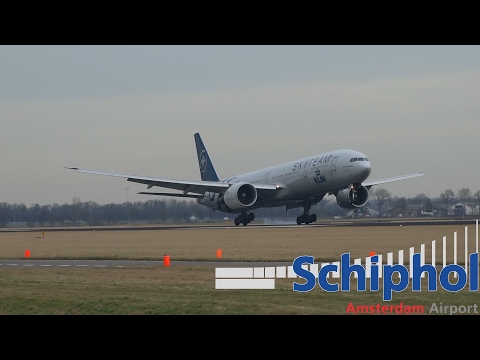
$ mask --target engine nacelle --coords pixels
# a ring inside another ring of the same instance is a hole
[[[234,184],[229,188],[225,191],[223,198],[225,204],[232,210],[238,210],[245,209],[251,206],[256,202],[257,198],[257,192],[256,188],[252,185],[248,183],[243,182],[239,182]]]
[[[336,196],[337,204],[341,207],[347,209],[352,209],[364,206],[368,202],[369,192],[367,188],[363,186],[359,186],[357,189],[351,188],[345,189],[338,192]]]

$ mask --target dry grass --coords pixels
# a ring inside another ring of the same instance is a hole
[[[83,268],[38,270],[32,269],[1,269],[0,274],[0,284],[2,291],[0,298],[0,314],[345,314],[349,304],[358,305],[420,305],[424,306],[427,314],[433,303],[448,305],[462,305],[466,306],[480,303],[480,297],[477,292],[462,291],[457,293],[449,293],[439,288],[437,292],[427,292],[425,282],[421,292],[412,292],[409,287],[406,291],[393,294],[392,302],[383,302],[381,288],[379,292],[358,291],[327,293],[317,287],[307,293],[299,293],[292,290],[293,281],[288,279],[277,279],[275,290],[214,290],[214,267],[188,267],[184,266],[170,267],[153,266],[149,267],[89,269]],[[356,289],[356,282],[352,281],[352,289]]]
[[[479,293],[466,290],[456,293],[448,293],[440,288],[435,292],[427,292],[425,284],[420,292],[412,292],[409,287],[406,291],[394,294],[392,304],[382,302],[382,292],[348,292],[326,293],[317,287],[309,293],[297,293],[292,290],[293,279],[276,279],[276,290],[214,290],[215,267],[153,266],[151,267],[113,268],[27,269],[0,269],[0,314],[344,314],[350,301],[356,305],[396,304],[424,305],[427,313],[432,304],[469,305],[480,303]],[[387,226],[369,227],[352,227],[245,228],[124,231],[75,231],[55,232],[46,230],[44,239],[41,232],[0,233],[0,258],[23,258],[25,249],[31,249],[31,258],[96,259],[151,259],[162,260],[164,254],[169,254],[172,260],[216,260],[216,249],[222,248],[223,260],[268,261],[291,261],[300,255],[314,255],[317,261],[337,261],[342,253],[349,252],[353,258],[368,256],[372,250],[385,255],[393,251],[396,260],[397,250],[404,249],[406,260],[410,245],[418,249],[425,242],[428,260],[431,240],[436,240],[439,262],[442,238],[447,235],[447,261],[453,261],[453,233],[457,231],[460,264],[463,259],[465,226]],[[475,226],[468,226],[469,252],[475,251]],[[356,289],[356,282],[352,280],[352,289]]]
[[[45,237],[39,232],[0,233],[0,258],[23,258],[27,248],[32,259],[142,259],[163,260],[164,254],[169,254],[172,260],[216,260],[216,249],[222,249],[223,261],[291,261],[300,255],[313,255],[317,261],[338,261],[343,253],[350,252],[352,258],[365,257],[372,251],[385,256],[389,252],[393,252],[395,261],[399,250],[403,249],[405,262],[407,260],[409,248],[414,246],[416,251],[420,251],[420,245],[425,244],[427,260],[431,258],[431,241],[436,240],[437,263],[441,261],[442,239],[447,235],[447,261],[453,262],[453,233],[457,233],[458,258],[459,263],[463,262],[465,227],[452,225],[430,226],[373,226],[266,228],[240,227],[236,228],[120,231],[45,231]],[[475,225],[468,226],[469,252],[475,252]]]

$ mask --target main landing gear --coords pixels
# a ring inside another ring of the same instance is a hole
[[[317,218],[316,214],[311,214],[310,216],[309,212],[311,205],[309,202],[306,202],[303,207],[304,207],[304,212],[301,216],[297,217],[297,225],[302,225],[300,224],[304,223],[307,225],[311,223],[316,222]]]
[[[235,226],[239,226],[240,222],[241,223],[245,226],[247,226],[247,224],[254,220],[254,213],[249,213],[246,211],[242,211],[234,220]]]

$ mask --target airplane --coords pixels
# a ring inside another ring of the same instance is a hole
[[[66,168],[86,173],[127,178],[128,181],[147,185],[147,190],[155,186],[182,191],[178,193],[140,192],[138,194],[192,198],[202,205],[222,212],[239,214],[234,220],[235,226],[246,225],[255,219],[252,210],[264,207],[274,207],[285,206],[286,210],[303,207],[303,214],[296,218],[297,225],[314,223],[317,219],[316,214],[310,214],[310,208],[323,199],[325,195],[335,195],[337,204],[344,209],[354,209],[366,205],[369,197],[369,190],[372,186],[422,176],[422,172],[368,181],[367,179],[371,172],[371,165],[367,156],[355,150],[342,149],[311,156],[220,180],[198,132],[194,136],[201,178],[202,181],[180,180],[113,173],[73,167]]]

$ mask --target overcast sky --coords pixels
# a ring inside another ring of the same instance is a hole
[[[71,203],[74,197],[101,204],[148,200],[156,197],[135,194],[146,189],[144,185],[127,182],[126,179],[79,173],[63,167],[73,166],[105,171],[188,180],[200,180],[193,134],[199,131],[218,174],[222,178],[340,148],[354,149],[366,154],[373,164],[370,180],[422,171],[423,177],[382,185],[394,195],[409,197],[424,193],[433,198],[449,187],[456,192],[466,186],[474,193],[480,189],[480,46],[0,46],[0,135],[1,193],[0,202],[32,204]]]

